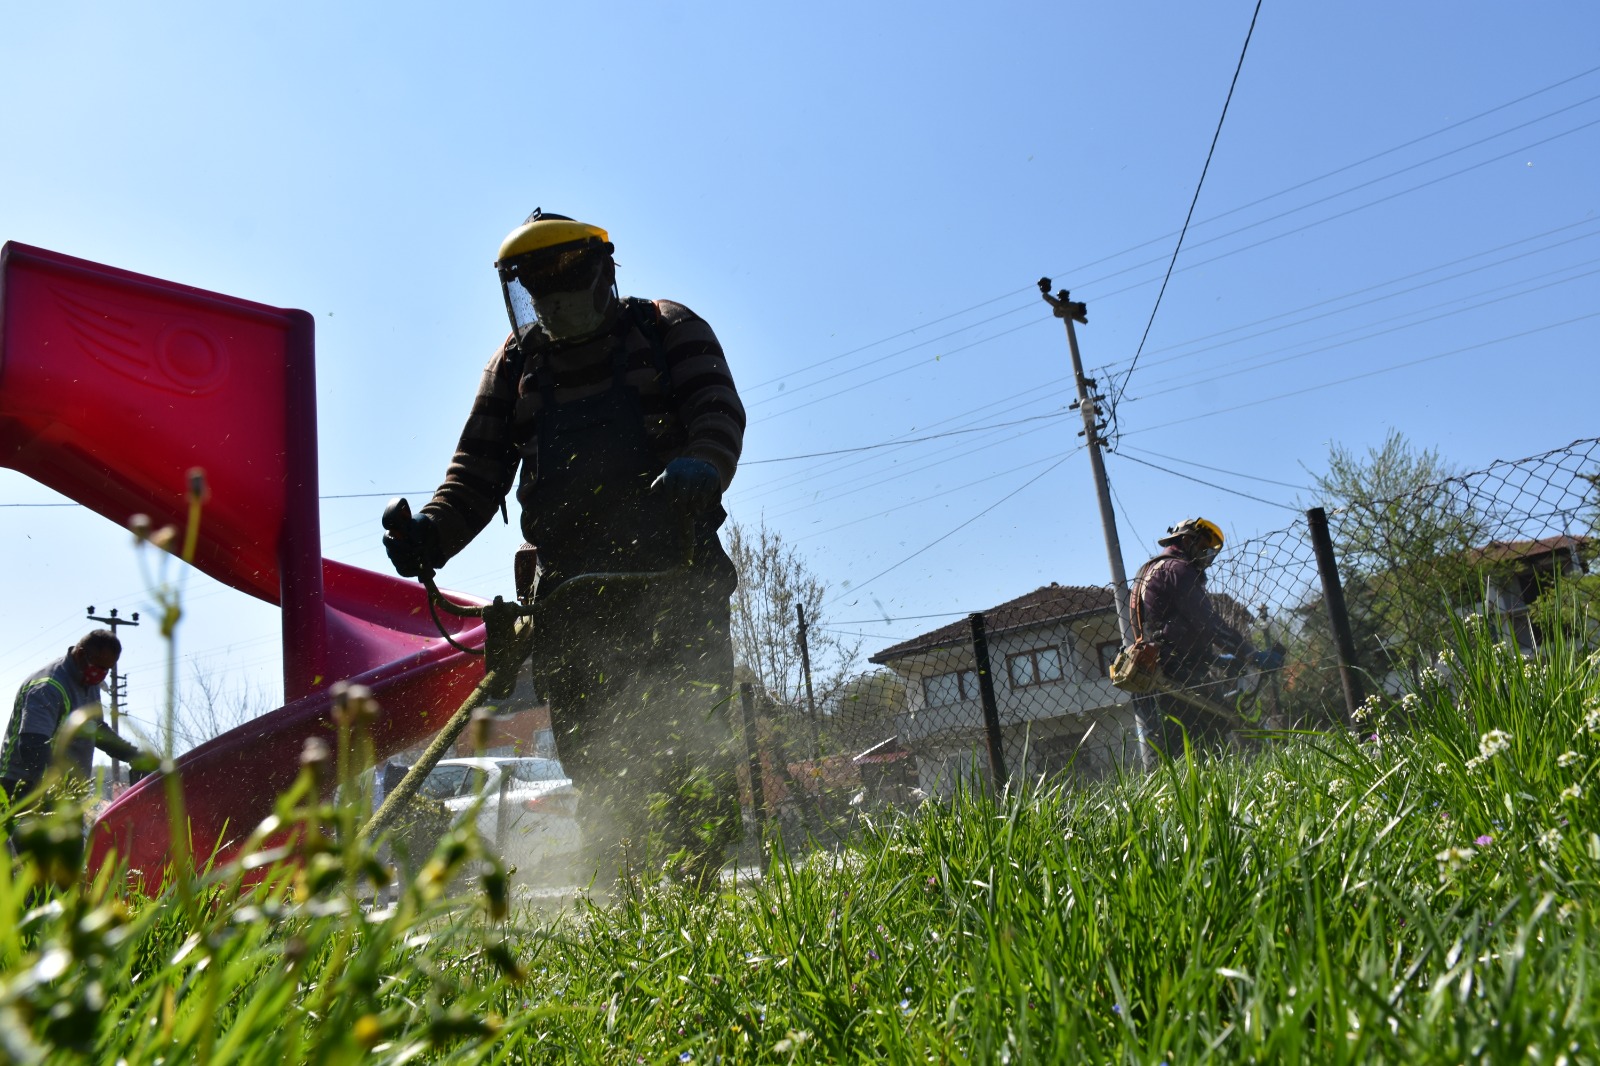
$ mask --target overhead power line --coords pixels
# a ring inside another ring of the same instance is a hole
[[[1203,226],[1294,192],[1414,146],[1585,78],[1600,74],[1600,64],[1558,80],[1527,93],[1375,153],[1203,219],[1192,225]],[[811,370],[826,366],[875,347],[913,334],[928,327],[952,320],[1014,296],[1033,296],[1033,286],[1028,286],[1006,292],[897,332],[747,387],[743,391],[753,393]],[[1178,230],[1149,239],[1098,259],[1053,272],[1055,276],[1070,276],[1174,237]],[[1074,287],[1082,288],[1084,283],[1080,282]],[[1025,306],[1033,306],[1031,298]]]
[[[1291,505],[1257,496],[1169,469],[1125,453],[1116,453],[1125,459],[1176,477],[1258,502],[1296,512],[1300,509]]]
[[[1011,427],[1048,419],[1055,419],[1067,416],[1073,412],[1063,410],[1010,421],[947,431],[918,437],[893,440],[874,444],[759,460],[741,460],[740,467],[810,459],[863,452],[931,441],[950,437]]]
[[[1308,487],[1295,484],[1207,465],[1190,460],[1169,456],[1144,449],[1134,448],[1133,451],[1159,459],[1199,468],[1247,480],[1252,480],[1306,492],[1314,491]],[[1127,457],[1126,451],[1119,451],[1117,454]]]
[[[1443,352],[1381,367],[1373,370],[1302,388],[1225,407],[1213,408],[1199,413],[1131,431],[1127,435],[1149,432],[1220,415],[1381,375],[1504,343],[1594,318],[1600,317],[1600,310],[1586,314]]]
[[[1256,5],[1210,146],[1184,222],[1181,228],[1153,307],[1136,352],[1111,404],[1113,416],[1117,402],[1125,391],[1128,379],[1137,365],[1140,354],[1148,337],[1188,229],[1216,148],[1253,32],[1261,7],[1261,0],[1257,0]]]
[[[1134,525],[1130,512],[1121,499],[1116,487],[1116,483],[1108,477],[1107,483],[1123,520],[1127,523],[1134,535],[1135,541],[1141,544],[1147,543]]]
[[[1062,465],[1082,447],[1080,446],[993,503],[921,548],[874,575],[853,585],[828,601],[830,604],[858,591],[909,562],[988,514]]]
[[[795,541],[802,541],[825,535],[911,507],[922,505],[939,498],[968,490],[976,486],[991,484],[994,480],[1062,457],[1058,455],[1033,460],[1005,470],[986,474],[974,480],[931,494],[922,494],[909,501],[877,512],[836,524],[825,529],[803,533],[796,537]],[[791,511],[782,514],[795,513]]]
[[[1409,293],[1522,259],[1554,252],[1565,246],[1600,236],[1600,218],[1580,220],[1435,264],[1424,269],[1396,276],[1278,314],[1200,336],[1172,346],[1170,350],[1208,341],[1296,314],[1301,314],[1369,294],[1386,287],[1396,285],[1536,241],[1576,230],[1587,230],[1574,236],[1496,260],[1484,266],[1471,268],[1434,281],[1412,286],[1402,292]],[[782,478],[768,480],[751,496],[751,483],[745,482],[744,500],[768,496],[787,490],[803,491],[804,485],[824,477],[837,477],[838,464],[825,461]],[[942,421],[948,423],[986,411],[1019,411],[1033,404],[1015,401],[1034,399],[1046,393],[1054,393],[1055,387],[1068,379],[1057,379],[1047,383],[1032,384],[1011,394]],[[1351,333],[1416,315],[1433,308],[1427,308],[1370,323],[1299,341],[1275,352],[1289,352],[1300,347],[1328,342]],[[1156,362],[1165,364],[1233,345],[1288,327],[1280,326],[1228,341],[1212,344],[1201,350],[1171,355]],[[1246,362],[1260,365],[1260,359],[1276,353],[1268,351],[1219,363],[1210,361],[1206,372],[1208,380],[1214,378],[1219,368]],[[1290,325],[1301,325],[1345,311],[1318,313]],[[1490,292],[1473,294],[1471,298],[1495,294],[1504,296],[1503,290],[1497,289]],[[1392,293],[1368,301],[1373,304],[1402,294]],[[869,460],[864,456],[850,461],[849,465],[859,466]],[[1435,306],[1444,307],[1468,297],[1459,297]],[[1128,401],[1147,398],[1145,393]],[[1169,380],[1153,384],[1169,384]],[[1140,363],[1147,367],[1154,364]]]
[[[1282,220],[1410,172],[1430,165],[1600,99],[1598,94],[1469,143],[1298,205],[1189,245],[1192,251]],[[1189,266],[1187,270],[1219,260],[1385,202],[1514,156],[1588,128],[1596,123],[1591,121],[1501,154],[1477,162],[1443,176],[1275,236],[1263,239]],[[1161,262],[1165,256],[1141,261],[1087,282],[1078,282],[1078,288],[1100,283]],[[1141,287],[1154,279],[1146,279],[1107,293],[1096,294],[1099,300]]]
[[[1417,192],[1504,160],[1523,156],[1531,150],[1600,125],[1600,119],[1594,119],[1570,128],[1417,184],[1260,239],[1250,243],[1186,265],[1184,271],[1194,270],[1290,237]],[[1097,298],[1102,300],[1147,285],[1151,278],[1108,293],[1097,293]],[[1210,240],[1214,241],[1233,234],[1225,234]],[[1242,227],[1237,233],[1252,227]]]
[[[1396,321],[1466,299],[1483,296],[1477,303],[1369,332],[1357,336],[1286,355],[1278,354],[1288,349],[1280,349],[1236,360],[1224,365],[1238,367],[1222,372],[1212,368],[1156,382],[1167,387],[1140,393],[1126,402],[1133,403],[1193,388],[1331,351],[1398,332],[1476,311],[1495,304],[1533,294],[1599,274],[1600,267],[1572,276],[1515,291],[1489,296],[1493,290],[1454,299],[1432,307],[1420,309],[1300,343],[1290,347],[1298,347]],[[1194,377],[1197,372],[1200,379],[1176,384],[1168,384],[1184,377]],[[1589,263],[1582,263],[1562,270],[1571,270]],[[1245,367],[1237,364],[1260,360]],[[1277,358],[1263,359],[1269,355],[1277,355]]]
[[[1429,281],[1368,298],[1364,306],[1391,300],[1527,258],[1542,255],[1576,243],[1600,237],[1600,220],[1592,216],[1536,234],[1319,300],[1285,311],[1152,350],[1152,354],[1167,352],[1173,353],[1144,366],[1163,365],[1326,318],[1348,314],[1349,307],[1336,307],[1228,340],[1217,339],[1340,303],[1500,252],[1581,227],[1591,227],[1590,231],[1498,259]],[[1106,374],[1114,372],[1117,362],[1097,368],[1097,373]],[[1196,348],[1208,340],[1216,342]]]

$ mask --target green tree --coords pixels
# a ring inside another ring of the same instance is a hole
[[[907,692],[904,678],[888,669],[876,669],[856,675],[843,683],[835,695],[823,708],[824,749],[833,751],[857,753],[896,734],[899,716],[905,713],[907,706]]]
[[[763,521],[751,528],[730,520],[724,530],[727,549],[740,578],[732,602],[732,636],[739,679],[754,682],[785,718],[808,719],[805,680],[799,637],[797,606],[804,607],[814,696],[820,709],[857,669],[861,644],[826,627],[827,584],[813,573],[799,552]]]
[[[1362,666],[1380,676],[1391,670],[1416,670],[1431,662],[1446,640],[1452,610],[1475,603],[1481,596],[1483,569],[1476,550],[1486,542],[1486,527],[1464,484],[1435,449],[1415,449],[1400,432],[1391,430],[1381,446],[1359,454],[1339,444],[1331,447],[1327,472],[1313,475],[1323,503],[1330,513],[1330,529]]]

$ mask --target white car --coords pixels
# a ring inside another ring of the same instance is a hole
[[[580,849],[581,835],[575,818],[579,794],[557,760],[544,758],[473,758],[442,759],[421,784],[418,794],[441,802],[458,819],[466,814],[478,796],[484,797],[476,815],[480,837],[495,849],[508,866],[516,867],[522,879],[539,876],[547,868],[564,868]]]

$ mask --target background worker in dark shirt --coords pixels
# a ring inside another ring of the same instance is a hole
[[[56,736],[76,710],[89,710],[91,718],[70,740],[65,752],[70,771],[85,781],[91,777],[93,750],[97,747],[114,758],[137,764],[133,772],[136,780],[145,764],[140,748],[122,738],[101,720],[101,697],[103,680],[121,657],[121,641],[109,630],[91,630],[61,657],[31,674],[19,687],[0,751],[0,786],[13,803],[40,785],[50,765]]]
[[[737,577],[716,533],[726,516],[720,504],[741,452],[746,417],[717,338],[704,320],[679,303],[618,297],[610,237],[598,227],[538,211],[504,240],[497,263],[513,331],[488,364],[445,481],[403,532],[386,534],[384,543],[400,575],[442,565],[490,522],[515,484],[524,538],[537,548],[539,567],[533,660],[536,681],[548,699],[560,759],[579,790],[588,869],[606,883],[621,864],[668,868],[693,883],[710,884],[740,826],[728,709],[733,667],[728,605]],[[649,583],[617,582],[560,592],[562,582],[584,573],[661,571],[676,567],[684,556],[685,517],[694,547],[693,567]]]
[[[1207,593],[1205,571],[1225,543],[1219,526],[1204,518],[1192,518],[1174,525],[1158,543],[1164,550],[1144,565],[1136,576],[1133,591],[1139,636],[1158,645],[1160,669],[1168,681],[1207,699],[1215,699],[1215,684],[1207,684],[1207,674],[1218,654],[1250,655],[1251,649],[1245,636],[1221,617]],[[1170,757],[1182,757],[1184,732],[1195,749],[1219,746],[1230,728],[1227,720],[1170,694],[1158,693],[1146,698],[1156,704],[1156,714],[1146,714],[1152,741]]]

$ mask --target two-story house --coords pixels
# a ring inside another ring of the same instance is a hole
[[[1129,698],[1110,684],[1107,671],[1121,644],[1112,593],[1108,588],[1051,584],[982,612],[1006,769],[1009,777],[1070,774],[1084,780],[1104,776],[1118,766],[1136,767],[1139,756],[1137,728]],[[916,755],[919,787],[931,795],[947,796],[960,778],[973,774],[988,777],[988,749],[970,619],[962,619],[878,652],[869,661],[889,668],[907,680],[907,710],[899,723],[898,740]]]

